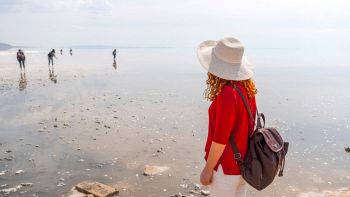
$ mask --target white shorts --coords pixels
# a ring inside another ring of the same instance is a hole
[[[213,197],[245,197],[246,195],[246,190],[247,184],[243,178],[239,175],[225,175],[223,172],[221,165],[219,165],[217,172],[214,171],[212,182],[209,186],[210,192],[210,196]]]

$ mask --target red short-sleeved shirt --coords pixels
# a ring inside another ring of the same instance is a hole
[[[215,168],[216,171],[219,164],[222,166],[224,174],[231,175],[239,175],[240,173],[239,167],[234,159],[232,148],[229,142],[229,138],[232,132],[234,136],[237,146],[241,154],[242,159],[244,159],[247,150],[249,131],[248,125],[249,123],[253,125],[253,121],[248,119],[249,115],[246,109],[243,101],[238,92],[230,85],[226,85],[210,105],[209,110],[209,122],[208,135],[205,150],[205,159],[207,160],[212,141],[222,144],[226,144],[224,151]],[[239,82],[231,82],[234,84],[241,90],[248,101],[248,103],[253,114],[256,114],[256,105],[255,98],[248,99],[245,89]]]

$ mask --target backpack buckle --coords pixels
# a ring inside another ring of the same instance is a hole
[[[234,159],[236,160],[240,160],[241,158],[241,154],[239,153],[234,153]]]

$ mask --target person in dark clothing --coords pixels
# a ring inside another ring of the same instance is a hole
[[[116,49],[114,49],[112,53],[114,58],[115,60],[116,58]]]
[[[21,49],[19,49],[17,53],[17,59],[20,64],[20,68],[22,72],[22,65],[25,72],[25,56]]]
[[[63,51],[64,50],[60,49],[60,54],[63,55]]]
[[[70,49],[70,54],[72,57],[72,49]]]
[[[53,57],[55,57],[57,60],[57,57],[55,55],[55,49],[51,49],[53,50],[48,54],[48,58],[49,64],[49,66],[51,62],[51,65],[54,65],[53,61]]]

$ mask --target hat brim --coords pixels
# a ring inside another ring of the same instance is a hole
[[[241,63],[229,63],[224,61],[217,58],[213,52],[214,47],[217,45],[217,41],[208,40],[201,43],[198,48],[197,53],[198,58],[201,65],[210,73],[214,75],[223,79],[230,80],[236,80],[236,81],[249,79],[253,77],[253,67],[251,63],[250,63],[245,55],[243,55]]]

